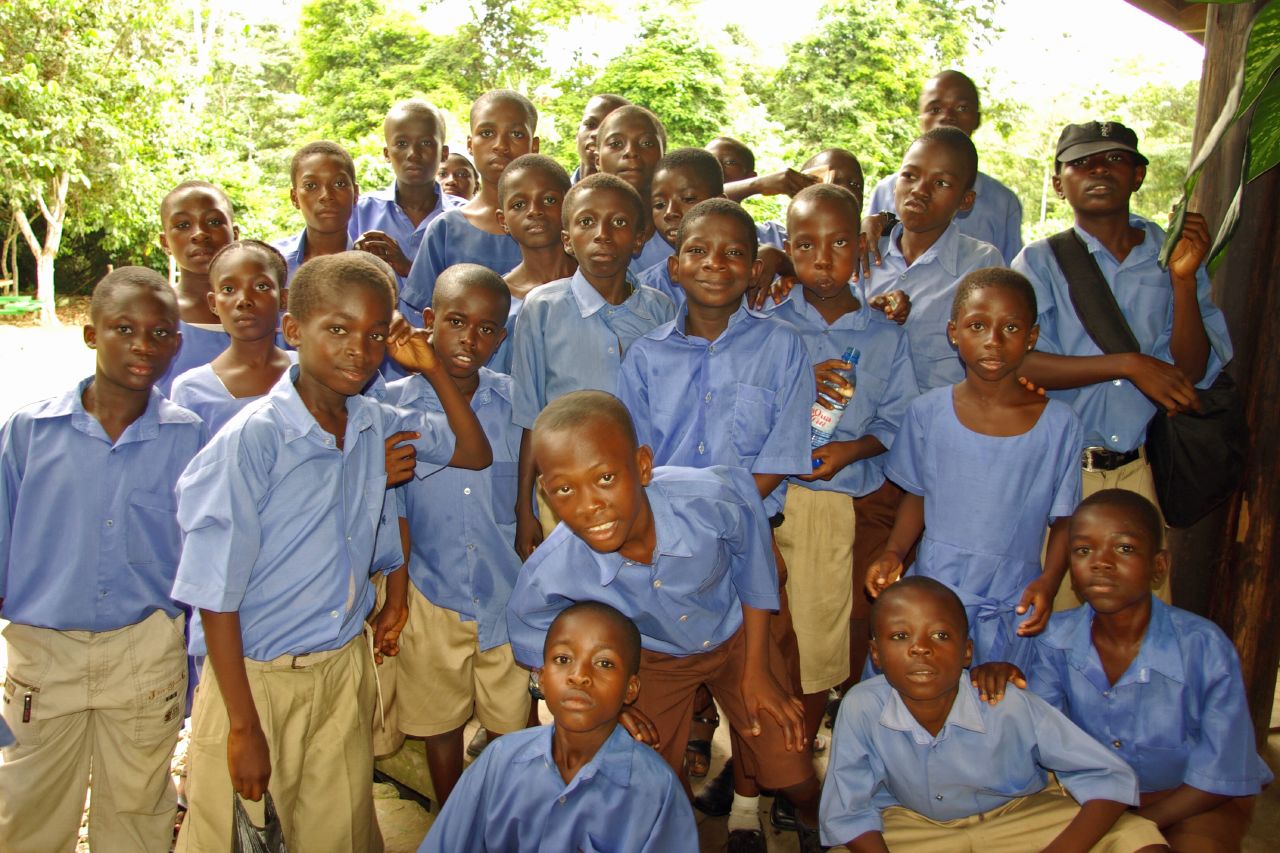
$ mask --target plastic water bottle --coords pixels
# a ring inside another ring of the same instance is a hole
[[[833,406],[829,410],[816,401],[811,408],[811,446],[815,448],[825,445],[830,441],[845,410],[852,399],[852,395],[847,399],[842,396],[819,392],[820,399],[825,398]],[[841,360],[852,365],[848,370],[838,370],[837,373],[842,376],[856,389],[856,368],[861,352],[850,347],[843,354]]]

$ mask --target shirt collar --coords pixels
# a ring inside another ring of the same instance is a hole
[[[158,435],[160,424],[194,422],[198,416],[170,402],[154,385],[150,390],[147,405],[142,414],[124,430],[116,444],[121,444],[152,439]],[[96,376],[90,376],[83,379],[75,386],[49,401],[31,416],[36,419],[70,416],[72,427],[83,433],[106,439],[106,434],[99,421],[84,408],[83,395]]]
[[[692,556],[692,550],[681,534],[681,528],[671,507],[670,499],[659,484],[652,482],[644,489],[654,521],[656,540],[651,566],[656,564],[661,556],[686,557]],[[601,583],[606,586],[614,581],[625,564],[632,563],[617,553],[601,556],[607,558],[600,561]]]
[[[581,317],[586,318],[608,307],[609,303],[604,298],[585,277],[579,269],[570,279],[570,291],[578,307]],[[652,311],[647,299],[641,298],[641,287],[629,270],[625,276],[633,291],[622,304],[614,307],[625,307],[634,314],[644,319],[654,321],[658,319]]]
[[[277,246],[288,261],[292,262],[295,267],[303,263],[306,255],[307,239],[307,231],[304,227],[297,237],[283,242]],[[351,250],[355,247],[352,239],[348,233],[346,244],[346,250]]]
[[[599,772],[619,787],[628,788],[630,783],[632,763],[636,744],[621,724],[617,724],[609,736],[589,762],[578,771],[566,788],[570,788],[589,780]],[[554,724],[546,726],[512,756],[512,763],[531,763],[540,758],[559,779],[559,770],[555,763],[552,750]]]
[[[444,411],[437,395],[428,381],[422,374],[414,373],[409,376],[398,402],[399,406],[406,406],[421,400],[427,408],[436,411]],[[508,389],[499,379],[499,374],[483,366],[478,371],[478,385],[472,397],[472,408],[476,409],[489,403],[495,396],[510,402],[510,394]]]
[[[805,299],[803,288],[798,282],[779,305],[777,310],[790,310],[811,325],[821,328],[846,328],[854,330],[866,329],[872,318],[863,287],[858,283],[851,282],[850,286],[859,302],[859,308],[838,318],[835,323],[828,325],[817,309]]]
[[[1132,249],[1121,265],[1126,266],[1155,257],[1163,240],[1163,232],[1153,223],[1131,212],[1128,218],[1130,226],[1143,230],[1146,235],[1142,243]],[[1091,254],[1104,254],[1114,261],[1114,257],[1098,238],[1073,223],[1073,230],[1083,241]]]
[[[1149,682],[1153,671],[1180,683],[1186,681],[1185,664],[1178,650],[1177,638],[1172,622],[1169,606],[1153,595],[1150,620],[1137,655],[1116,684]],[[1080,615],[1071,630],[1063,636],[1054,638],[1053,644],[1066,652],[1069,664],[1075,669],[1087,675],[1092,673],[1101,684],[1109,685],[1092,639],[1092,622],[1096,615],[1088,603],[1080,607]]]
[[[673,334],[685,339],[691,339],[684,331],[688,314],[689,303],[685,301],[678,307],[674,320],[656,330],[652,337],[661,340],[669,337]],[[746,321],[747,316],[759,319],[768,319],[770,315],[764,312],[758,311],[749,307],[745,294],[742,302],[731,316],[725,330],[715,341],[723,340],[735,332],[737,326]]]
[[[917,258],[912,267],[936,261],[948,275],[959,277],[960,231],[954,218],[936,242]],[[900,247],[900,241],[904,226],[899,221],[891,232],[888,250],[891,255],[902,258],[905,266],[905,258]]]
[[[948,728],[955,726],[979,733],[985,733],[986,729],[982,717],[981,709],[975,690],[970,683],[967,669],[961,671],[957,694],[947,718],[936,739],[945,737]],[[897,690],[890,687],[888,697],[879,719],[880,724],[888,728],[909,733],[918,744],[927,744],[936,740],[914,717],[906,706]]]
[[[291,443],[306,436],[313,430],[323,431],[298,394],[295,385],[300,370],[299,365],[293,364],[281,377],[267,395],[273,406],[281,415],[285,443]],[[372,415],[368,406],[376,404],[362,395],[355,395],[348,398],[346,404],[348,415],[347,434],[359,432],[372,426]]]

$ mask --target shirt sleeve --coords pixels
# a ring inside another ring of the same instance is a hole
[[[921,420],[924,397],[918,397],[908,408],[900,430],[888,454],[885,466],[885,475],[911,494],[924,496],[926,487],[923,467],[925,463],[927,451],[927,435]]]
[[[1057,519],[1068,518],[1073,514],[1081,499],[1082,481],[1080,453],[1084,443],[1083,425],[1074,412],[1068,409],[1064,434],[1058,437],[1055,469],[1058,473],[1057,484],[1049,514],[1050,523]]]
[[[695,853],[699,850],[697,827],[688,799],[673,773],[668,773],[663,799],[658,812],[653,818],[652,830],[639,849],[639,853]]]
[[[788,326],[777,322],[788,333],[771,338],[785,344],[780,353],[776,386],[780,392],[775,398],[772,427],[751,467],[752,473],[769,474],[801,475],[811,473],[810,413],[817,395],[814,376],[807,351],[800,336]]]
[[[526,429],[532,429],[534,422],[546,403],[545,395],[546,367],[543,349],[544,345],[542,322],[545,306],[543,300],[530,297],[524,304],[517,317],[511,343],[512,417],[514,423]]]
[[[1032,639],[1032,652],[1027,665],[1026,678],[1029,690],[1051,706],[1064,713],[1068,713],[1066,691],[1065,693],[1066,665],[1063,651],[1047,644],[1043,635]],[[1055,624],[1052,616],[1047,633],[1053,632]]]
[[[865,721],[875,724],[879,711],[868,698],[858,693],[850,693],[842,703],[834,728],[827,773],[821,792],[819,821],[822,844],[832,846],[845,844],[868,832],[883,832],[881,812],[885,807],[899,804],[888,790],[886,769],[865,732]]]
[[[1138,787],[1135,773],[1124,760],[1110,752],[1061,713],[1033,694],[1011,686],[1004,701],[1012,699],[1026,703],[1032,718],[1036,742],[1037,762],[1043,767],[1054,772],[1065,789],[1081,804],[1093,799],[1104,799],[1132,805],[1138,805]]]
[[[1037,351],[1058,354],[1062,354],[1062,347],[1058,332],[1059,313],[1054,295],[1052,274],[1045,265],[1050,254],[1047,242],[1041,241],[1024,248],[1012,261],[1011,268],[1026,277],[1033,286],[1037,303],[1039,334],[1035,347]]]
[[[448,423],[447,416],[442,412],[431,411],[424,408],[399,408],[384,404],[383,409],[388,418],[386,438],[400,431],[417,431],[420,437],[411,442],[416,450],[414,473],[419,480],[447,467],[455,450],[456,437]]]
[[[524,564],[518,576],[507,606],[507,623],[510,642],[515,659],[528,668],[541,667],[546,634],[557,615],[573,602],[570,598],[545,590],[541,578],[554,573],[567,556],[562,549],[563,541],[553,532]]]
[[[490,774],[501,769],[492,767],[496,760],[493,756],[502,754],[502,749],[486,749],[463,773],[451,795],[430,827],[427,835],[418,849],[418,853],[462,853],[485,850],[484,829]]]
[[[628,351],[620,366],[616,395],[631,415],[636,431],[638,443],[653,448],[655,443],[651,428],[650,408],[647,381],[647,358],[644,347],[637,341]]]
[[[760,610],[777,611],[780,606],[777,568],[772,545],[772,532],[754,481],[745,469],[719,465],[716,470],[726,477],[736,494],[734,500],[725,502],[725,506],[738,517],[727,521],[723,526],[731,552],[730,570],[735,589],[742,603]]]
[[[1257,754],[1253,729],[1236,652],[1225,636],[1217,635],[1202,648],[1202,654],[1195,657],[1201,696],[1199,706],[1201,714],[1199,735],[1194,739],[1187,759],[1184,783],[1201,790],[1227,796],[1249,796],[1260,792],[1262,784],[1270,781],[1272,776]]]
[[[1019,254],[1023,247],[1021,228],[1023,213],[1021,205],[1015,194],[1010,191],[1007,195],[1008,204],[1001,243],[998,247],[1002,255],[1005,264],[1011,263]]]
[[[903,333],[899,335],[888,378],[873,419],[865,432],[879,439],[886,449],[891,449],[912,401],[919,395],[919,388],[914,376],[907,335]]]
[[[18,417],[12,417],[0,430],[0,511],[3,515],[0,519],[0,599],[5,599],[9,572],[10,554],[13,542],[13,527],[17,506],[28,441],[19,441]],[[29,427],[31,421],[24,422]]]
[[[880,179],[872,192],[867,215],[873,215],[887,210],[894,211],[893,184],[893,174]]]

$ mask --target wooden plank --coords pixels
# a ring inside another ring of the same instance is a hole
[[[1207,4],[1180,0],[1125,0],[1131,5],[1175,28],[1197,41],[1203,43],[1205,39]]]

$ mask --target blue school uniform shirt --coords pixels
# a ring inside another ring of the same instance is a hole
[[[965,670],[961,675],[958,692],[943,728],[933,737],[914,717],[883,675],[859,683],[845,696],[837,716],[820,806],[821,841],[829,845],[844,844],[869,831],[883,831],[882,810],[900,805],[935,822],[970,817],[1044,790],[1051,770],[1068,793],[1081,804],[1098,798],[1136,806],[1139,794],[1133,771],[1120,759],[1035,694],[1010,686],[1002,701],[993,706],[981,701]]]
[[[348,233],[350,240],[355,241],[364,233],[373,230],[382,231],[396,241],[405,257],[412,261],[416,256],[429,224],[446,210],[463,205],[465,201],[444,193],[437,181],[434,185],[437,204],[416,227],[397,201],[395,180],[385,190],[376,190],[360,195],[348,224]],[[402,288],[405,279],[398,276]]]
[[[436,279],[447,267],[460,263],[475,263],[486,267],[503,276],[522,262],[520,246],[508,233],[494,234],[482,230],[469,223],[460,205],[446,210],[428,225],[408,276],[400,293],[401,311],[410,322],[419,327],[423,326],[422,311],[431,304]]]
[[[640,252],[632,257],[628,269],[630,274],[635,276],[659,262],[664,261],[674,253],[674,249],[656,230],[643,245]]]
[[[781,251],[784,250],[784,243],[787,238],[787,233],[784,225],[777,222],[768,221],[755,223],[759,246],[771,246]]]
[[[955,413],[952,387],[926,392],[911,403],[885,466],[886,475],[907,491],[924,497],[924,530],[911,573],[934,578],[955,590],[967,608],[974,647],[974,664],[1003,659],[1024,666],[1032,650],[1028,639],[1015,636],[1016,625],[1028,616],[1013,612],[1026,586],[1042,573],[1040,553],[1049,523],[1071,515],[1080,499],[1081,477],[1079,461],[1080,423],[1068,406],[1050,398],[1033,428],[1018,436],[991,436],[974,432],[961,424]]]
[[[416,476],[425,476],[443,467],[453,455],[454,437],[443,418],[396,409],[364,394],[347,398],[348,419],[343,450],[316,421],[295,389],[299,367],[293,366],[266,397],[236,415],[187,468],[178,482],[178,520],[183,532],[183,550],[172,597],[195,608],[239,613],[245,657],[260,661],[340,648],[360,633],[375,600],[370,574],[397,568],[404,563],[393,499],[387,500],[384,438],[400,430],[418,430]],[[190,653],[208,654],[199,612],[191,624]]]
[[[1143,353],[1173,363],[1170,347],[1173,318],[1173,300],[1169,272],[1160,269],[1156,259],[1166,234],[1157,224],[1131,214],[1129,224],[1146,232],[1145,240],[1133,249],[1121,263],[1097,239],[1077,226],[1075,230],[1097,263]],[[1158,408],[1128,380],[1117,379],[1080,388],[1049,391],[1049,395],[1070,404],[1085,426],[1083,446],[1101,446],[1120,453],[1135,450],[1145,442],[1147,425]],[[1086,332],[1071,301],[1068,285],[1046,239],[1029,244],[1011,265],[1030,280],[1037,294],[1039,332],[1037,350],[1071,356],[1095,356],[1103,353]],[[1211,348],[1199,388],[1208,388],[1232,356],[1232,347],[1224,316],[1212,301],[1209,279],[1203,265],[1196,273],[1197,295],[1203,323]]]
[[[770,529],[752,480],[742,469],[721,466],[705,469],[657,467],[645,492],[655,523],[657,542],[649,565],[628,560],[617,553],[597,553],[562,522],[523,565],[508,607],[508,627],[515,659],[529,667],[542,665],[545,635],[557,614],[575,601],[594,600],[610,604],[631,618],[641,633],[643,649],[680,657],[712,651],[731,638],[743,626],[741,603],[763,610],[778,610],[778,582]]]
[[[306,258],[306,227],[299,234],[283,238],[272,243],[275,248],[280,251],[286,260],[287,272],[287,281],[291,281],[298,268],[302,265]],[[345,249],[349,251],[354,249],[353,239],[349,235]]]
[[[1105,747],[1124,759],[1136,772],[1141,792],[1165,791],[1185,784],[1211,793],[1228,796],[1256,795],[1274,776],[1258,755],[1236,650],[1217,625],[1190,612],[1169,606],[1152,596],[1151,619],[1136,658],[1113,686],[1107,678],[1092,640],[1093,609],[1088,604],[1055,614],[1045,632],[1035,639],[1036,655],[1027,673],[1029,688],[1058,708]]]
[[[650,287],[661,292],[669,298],[677,309],[682,308],[686,301],[686,295],[681,286],[675,282],[670,273],[667,261],[664,259],[639,273],[636,280],[642,285]]]
[[[230,337],[221,325],[205,324],[193,324],[179,320],[179,330],[182,336],[181,346],[166,371],[154,385],[163,395],[171,397],[172,386],[177,378],[188,371],[207,364],[227,349],[230,343]]]
[[[410,579],[425,597],[439,607],[455,611],[465,621],[476,621],[481,651],[507,642],[506,607],[522,561],[514,550],[518,460],[522,430],[511,422],[511,378],[482,367],[471,403],[493,451],[493,463],[481,471],[447,467],[425,477],[412,479],[396,489],[399,516],[408,520],[411,532]],[[387,399],[397,407],[443,417],[445,413],[435,390],[423,376],[416,374],[387,386]]]
[[[207,440],[207,430],[197,415],[172,403],[153,388],[145,410],[113,444],[97,419],[85,410],[82,396],[93,380],[91,376],[62,394],[17,410],[0,431],[0,613],[11,622],[63,631],[111,631],[139,622],[158,609],[173,617],[181,612],[169,595],[182,546],[175,511],[174,486],[183,470]]]
[[[879,321],[877,309],[871,309],[861,297],[858,310],[845,314],[829,324],[805,298],[803,288],[795,287],[782,302],[766,308],[772,316],[787,323],[798,332],[805,346],[810,366],[841,357],[849,346],[860,352],[856,373],[856,390],[832,437],[832,441],[851,441],[870,434],[878,438],[887,450],[891,448],[909,405],[918,394],[905,333],[895,324]],[[885,482],[884,465],[887,453],[849,464],[828,481],[801,482],[793,479],[790,484],[821,491],[830,491],[861,497],[878,489]]]
[[[540,851],[659,853],[697,852],[698,834],[687,796],[673,772],[652,748],[634,739],[618,724],[596,753],[566,784],[552,754],[554,724],[517,731],[494,741],[466,771],[420,847],[418,853],[516,853]]]
[[[688,304],[679,309],[674,320],[659,327],[634,344],[620,368],[616,394],[632,414],[639,442],[653,449],[654,464],[701,468],[716,465],[738,466],[754,474],[800,474],[812,471],[809,432],[811,407],[816,397],[812,367],[800,337],[789,325],[746,307],[743,302],[729,319],[728,326],[714,342],[684,333]],[[771,516],[781,511],[786,490],[780,486],[764,498],[766,513]]]
[[[236,398],[232,395],[215,372],[210,364],[205,364],[181,374],[174,382],[170,397],[173,402],[198,414],[204,421],[210,433],[215,434],[239,411],[266,395],[256,395]],[[297,363],[297,352],[287,351],[291,363]]]
[[[610,305],[578,270],[572,277],[541,285],[528,294],[517,317],[511,356],[511,374],[513,378],[513,422],[530,430],[537,416],[552,399],[576,390],[615,391],[620,364],[635,340],[674,317],[675,308],[664,294],[632,282],[633,292],[621,305]]]
[[[897,290],[905,291],[911,300],[910,314],[904,326],[907,333],[915,374],[920,392],[957,383],[965,377],[964,367],[946,332],[958,281],[969,272],[982,268],[1006,266],[996,247],[965,236],[954,219],[937,241],[909,266],[899,246],[904,227],[899,223],[880,242],[882,265],[873,267],[866,285],[866,295],[871,298]]]
[[[491,370],[497,373],[510,375],[512,367],[512,355],[516,321],[525,300],[511,295],[510,303],[505,328],[507,335],[492,356],[486,366]]]
[[[1022,208],[1017,196],[999,181],[979,171],[974,185],[975,201],[970,210],[957,213],[955,220],[962,234],[993,245],[999,250],[1005,265],[1011,263],[1023,247],[1021,234]],[[875,188],[870,199],[869,216],[886,210],[895,211],[894,192],[897,177],[896,173],[883,178]]]

